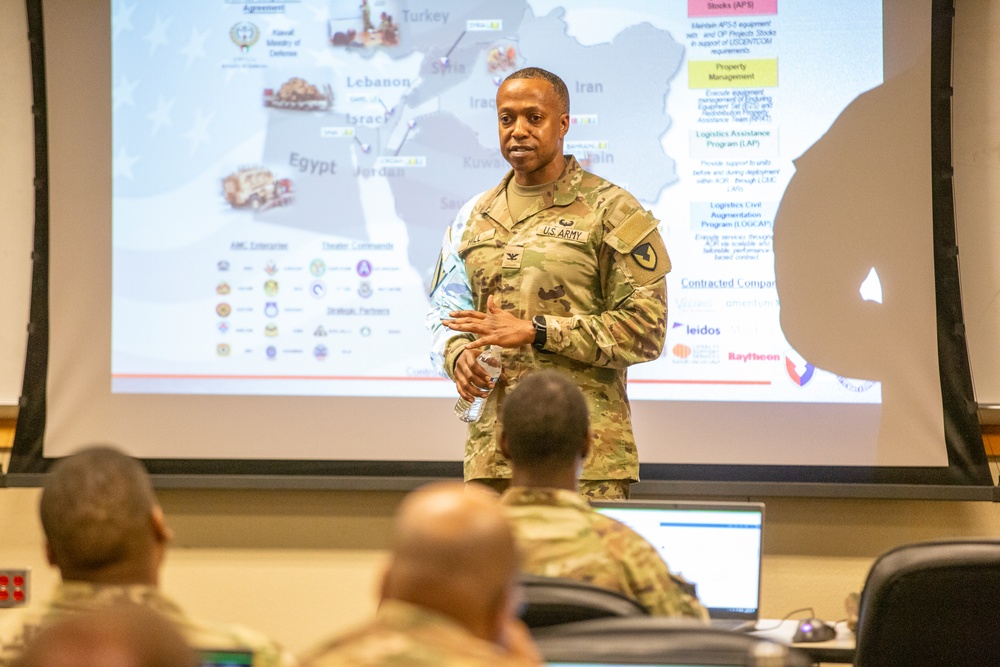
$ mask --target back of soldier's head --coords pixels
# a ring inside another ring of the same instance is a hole
[[[495,495],[475,485],[468,487],[458,482],[441,482],[422,487],[407,496],[397,513],[393,533],[391,561],[386,578],[383,593],[386,597],[416,604],[445,614],[470,627],[481,626],[486,619],[494,620],[509,597],[519,569],[519,561],[513,534]]]
[[[392,556],[395,562],[402,565],[424,585],[440,587],[467,577],[483,585],[488,573],[495,574],[496,582],[506,582],[518,569],[517,554],[513,534],[495,495],[475,485],[470,487],[458,482],[440,482],[427,485],[411,493],[405,498],[396,515],[392,543]]]
[[[509,458],[515,466],[561,465],[573,465],[587,444],[589,436],[589,414],[583,394],[573,381],[557,371],[547,370],[528,375],[507,395],[502,414],[502,431],[507,445]]]
[[[14,663],[15,667],[196,667],[198,663],[196,655],[173,624],[146,607],[125,603],[114,607],[70,615],[46,626],[31,639],[24,652]]]
[[[148,475],[140,462],[111,447],[90,447],[58,461],[46,477],[40,504],[41,520],[53,560],[60,569],[94,571],[134,558],[150,541],[152,512],[157,503]]]

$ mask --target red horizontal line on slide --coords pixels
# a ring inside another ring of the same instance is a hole
[[[257,380],[312,380],[389,381],[452,381],[442,377],[377,376],[315,376],[273,375],[208,375],[186,374],[165,375],[145,374],[114,374],[112,378],[123,379],[238,379]],[[772,381],[734,380],[630,379],[629,384],[690,384],[713,385],[770,385]]]
[[[442,377],[425,377],[361,376],[306,376],[284,375],[210,375],[188,374],[162,375],[152,374],[113,374],[111,378],[120,379],[216,379],[253,380],[257,379],[266,380],[362,380],[385,381],[452,381]]]
[[[714,385],[772,385],[771,381],[767,380],[756,381],[754,380],[691,380],[677,379],[673,380],[665,379],[629,379],[627,383],[632,384],[691,384]]]

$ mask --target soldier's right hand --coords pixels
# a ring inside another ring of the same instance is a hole
[[[476,349],[463,349],[462,353],[457,357],[454,369],[454,379],[459,395],[466,400],[471,402],[477,398],[485,398],[488,394],[493,385],[488,374],[477,362],[477,358],[481,351]]]

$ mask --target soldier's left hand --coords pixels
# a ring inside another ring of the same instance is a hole
[[[498,345],[505,348],[512,348],[530,344],[534,339],[534,327],[531,321],[521,319],[502,309],[496,304],[492,295],[487,298],[487,309],[485,313],[470,310],[454,311],[448,314],[454,319],[442,320],[443,325],[455,331],[477,334],[478,338],[465,346],[467,350],[481,348],[491,345]]]

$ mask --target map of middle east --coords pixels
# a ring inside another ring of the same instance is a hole
[[[664,109],[670,81],[680,65],[683,49],[668,33],[645,23],[627,28],[605,43],[587,46],[568,34],[562,8],[537,17],[527,2],[458,2],[437,4],[434,11],[388,7],[383,18],[371,21],[399,26],[389,47],[382,38],[366,43],[345,38],[362,32],[364,18],[330,19],[330,34],[345,36],[336,68],[308,68],[315,81],[332,86],[334,102],[328,113],[305,118],[293,112],[273,112],[268,119],[264,163],[281,164],[293,153],[336,166],[331,174],[310,169],[296,175],[296,208],[263,212],[260,219],[363,240],[368,237],[359,184],[364,179],[385,179],[397,214],[406,224],[409,262],[426,278],[435,260],[443,229],[460,206],[473,195],[495,184],[510,169],[498,151],[495,100],[497,88],[507,74],[524,66],[539,65],[558,71],[561,63],[572,63],[572,75],[567,74],[573,114],[568,147],[586,167],[627,186],[641,201],[655,202],[661,189],[676,179],[672,163],[658,142],[670,124]],[[357,14],[357,4],[351,1],[342,11]],[[643,170],[626,172],[626,165],[643,164]],[[288,74],[303,73],[297,65]]]

